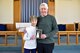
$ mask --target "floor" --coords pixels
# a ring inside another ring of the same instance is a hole
[[[73,44],[68,45],[66,44],[57,45],[57,37],[55,42],[56,42],[53,52],[54,53],[80,53],[80,43],[79,45]],[[4,46],[0,46],[0,53],[21,53],[21,37],[18,37],[18,45],[16,46],[6,46],[8,47]],[[71,38],[70,42],[73,43],[75,43],[75,37],[73,36],[69,37]],[[66,37],[64,36],[62,37],[61,38],[61,43],[66,42]],[[7,38],[10,39],[8,41],[9,43],[13,43],[14,42],[13,39],[15,38],[12,37]],[[2,37],[0,37],[0,40],[2,40]],[[3,43],[3,41],[0,41],[0,43]],[[79,40],[80,40],[80,39],[79,38]]]

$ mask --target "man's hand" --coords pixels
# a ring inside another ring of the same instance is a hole
[[[47,36],[44,34],[42,34],[40,38],[43,39],[45,39]]]

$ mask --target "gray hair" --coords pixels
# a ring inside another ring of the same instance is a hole
[[[40,5],[40,9],[41,8],[45,6],[47,10],[48,8],[48,7],[47,3],[41,3]]]

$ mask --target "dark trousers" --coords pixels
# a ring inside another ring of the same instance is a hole
[[[37,43],[37,49],[38,53],[52,53],[52,52],[54,48],[54,43],[46,44],[41,43]]]
[[[31,53],[29,52],[33,53],[36,53],[36,49],[25,49],[24,47],[24,53]]]

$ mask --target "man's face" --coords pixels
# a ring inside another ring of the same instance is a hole
[[[46,16],[48,12],[48,10],[45,6],[40,8],[40,12],[42,16]]]

